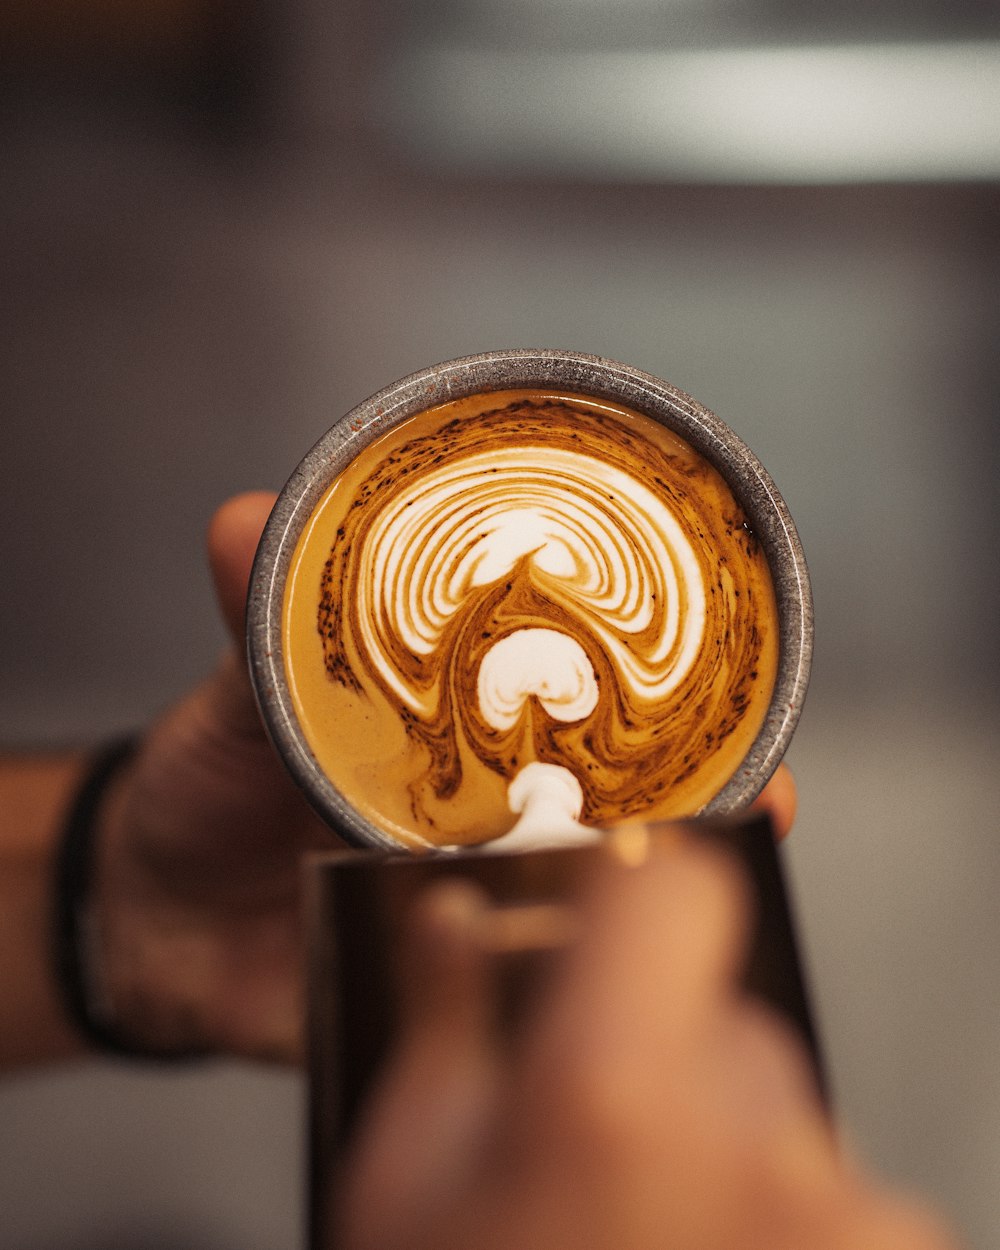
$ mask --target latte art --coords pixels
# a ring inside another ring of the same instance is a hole
[[[703,638],[705,594],[697,561],[680,525],[657,497],[633,477],[589,456],[556,447],[530,445],[510,450],[498,467],[496,453],[471,454],[412,479],[385,503],[364,536],[358,558],[358,639],[372,668],[416,714],[433,716],[435,691],[408,676],[410,656],[431,657],[439,651],[447,627],[493,587],[514,577],[522,562],[533,583],[599,639],[636,697],[653,698],[665,696],[685,674]],[[511,647],[504,669],[516,664]],[[542,653],[553,648],[538,638]]]
[[[528,765],[545,764],[565,771],[583,825],[599,826],[636,814],[667,816],[694,812],[729,779],[761,724],[774,680],[777,644],[773,591],[765,562],[739,508],[718,473],[679,439],[646,417],[577,396],[506,392],[457,401],[411,419],[361,453],[329,490],[300,541],[286,602],[286,664],[299,716],[319,762],[354,805],[403,841],[445,844],[497,837],[514,825],[507,788]]]
[[[567,722],[582,720],[596,709],[599,691],[596,676],[581,645],[567,635],[553,630],[530,628],[510,633],[488,651],[479,668],[477,695],[480,714],[489,725],[501,732],[514,728],[530,696],[535,696],[546,714],[556,720]]]

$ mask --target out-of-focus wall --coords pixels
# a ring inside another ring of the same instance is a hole
[[[997,462],[999,195],[993,183],[809,186],[689,185],[428,168],[401,149],[352,142],[365,117],[330,126],[323,74],[323,44],[285,31],[284,56],[312,66],[305,95],[285,71],[268,128],[238,143],[180,127],[171,109],[150,110],[78,82],[48,97],[23,91],[5,134],[2,383],[4,396],[0,723],[6,747],[88,740],[144,721],[210,666],[222,646],[202,557],[202,532],[215,504],[238,488],[280,485],[312,441],[352,404],[406,372],[454,355],[501,346],[563,346],[623,358],[684,387],[735,427],[773,473],[798,523],[815,582],[818,639],[814,684],[792,754],[802,798],[790,862],[839,1108],[874,1164],[937,1197],[964,1227],[971,1250],[993,1246],[998,1228],[994,1178],[1000,1168],[1000,1092],[993,1058],[1000,1028],[997,843]],[[31,1250],[125,1244],[158,1250],[292,1247],[300,1243],[301,1088],[297,1078],[226,1066],[189,1074],[149,1075],[97,1065],[78,1074],[21,1077],[0,1089],[0,1246]],[[348,7],[344,39],[375,55]],[[378,29],[396,30],[387,6]]]

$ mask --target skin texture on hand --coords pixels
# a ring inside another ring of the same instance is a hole
[[[680,843],[654,851],[640,868],[606,866],[581,899],[581,932],[532,1022],[512,1043],[493,1028],[496,999],[490,954],[481,937],[490,904],[471,883],[454,881],[431,888],[417,907],[407,937],[410,973],[402,1038],[373,1100],[340,1188],[340,1245],[346,1250],[574,1250],[875,1250],[953,1250],[954,1244],[931,1216],[874,1185],[843,1153],[816,1095],[804,1054],[782,1023],[737,988],[748,928],[743,880],[717,852]]]
[[[0,1072],[30,1064],[72,1058],[82,1051],[82,1041],[68,1021],[53,974],[52,945],[52,890],[54,834],[60,827],[71,796],[80,783],[83,762],[77,753],[33,755],[9,755],[0,759]]]
[[[299,906],[301,857],[308,848],[336,846],[335,836],[315,817],[285,772],[259,721],[242,653],[243,612],[254,549],[275,496],[255,493],[229,501],[216,515],[209,530],[209,553],[220,606],[234,639],[234,648],[212,676],[148,730],[136,759],[108,799],[101,850],[100,909],[106,991],[118,1027],[130,1036],[161,1049],[202,1050],[285,1060],[297,1059],[302,1049],[302,957]]]
[[[205,1050],[284,1060],[299,1058],[302,1046],[302,956],[299,909],[300,859],[306,849],[336,846],[335,836],[312,813],[285,772],[263,731],[248,679],[243,652],[244,612],[248,580],[257,543],[275,496],[253,492],[228,501],[212,519],[207,545],[220,608],[235,644],[216,672],[148,731],[137,758],[108,799],[99,877],[106,992],[115,1021],[129,1036],[159,1048]],[[771,808],[779,831],[787,832],[795,811],[794,785],[782,769],[759,801]]]
[[[244,660],[243,623],[248,578],[259,537],[275,495],[252,492],[220,507],[208,531],[208,551],[220,608],[234,643],[218,670],[149,728],[131,765],[115,778],[98,814],[98,864],[94,916],[100,941],[95,969],[109,1016],[119,1033],[155,1051],[204,1051],[292,1061],[301,1056],[303,976],[300,924],[300,860],[305,849],[337,846],[335,836],[312,814],[267,741],[253,699]],[[7,757],[0,762],[1,819],[0,927],[4,935],[0,965],[0,1068],[80,1054],[84,1044],[64,1015],[50,957],[51,859],[67,806],[87,764],[81,754],[32,758]],[[796,797],[790,775],[781,768],[758,802],[769,807],[779,833],[788,832]]]

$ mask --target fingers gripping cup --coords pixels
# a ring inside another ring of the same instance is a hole
[[[462,358],[405,378],[348,412],[310,451],[284,488],[264,531],[251,580],[247,622],[251,669],[265,724],[290,770],[322,817],[351,844],[392,849],[479,845],[518,846],[587,833],[630,818],[653,820],[738,811],[756,796],[778,764],[792,735],[805,695],[812,649],[812,609],[806,565],[788,510],[760,462],[721,420],[670,385],[622,364],[569,352],[521,350]]]

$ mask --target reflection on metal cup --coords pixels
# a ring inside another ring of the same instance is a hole
[[[413,905],[427,887],[449,879],[470,882],[487,903],[477,921],[477,939],[492,956],[498,1026],[514,1037],[559,965],[559,954],[575,941],[581,920],[575,902],[581,883],[608,862],[640,865],[651,846],[688,836],[709,839],[736,857],[752,887],[756,911],[744,986],[784,1016],[798,1032],[811,1058],[818,1088],[825,1091],[823,1068],[781,865],[770,822],[765,816],[735,821],[703,818],[680,825],[645,826],[635,821],[588,845],[518,853],[471,851],[420,856],[351,851],[317,855],[307,864],[309,937],[310,1221],[312,1250],[329,1250],[335,1181],[371,1084],[392,1047],[400,1021],[400,946]]]

